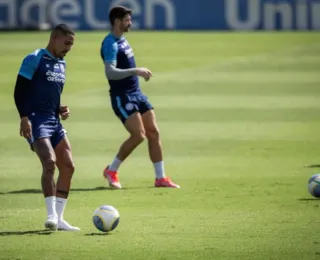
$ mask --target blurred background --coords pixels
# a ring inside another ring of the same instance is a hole
[[[66,23],[78,30],[108,30],[108,12],[111,7],[117,5],[123,5],[133,9],[133,14],[134,29],[162,30],[284,30],[320,30],[320,0],[197,0],[115,0],[111,1],[105,0],[0,0],[0,28],[4,30],[47,29],[59,23]]]

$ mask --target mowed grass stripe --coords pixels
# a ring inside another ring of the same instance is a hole
[[[228,109],[227,111],[231,109],[256,109],[260,110],[269,109],[320,109],[320,104],[316,95],[306,95],[302,96],[294,95],[281,96],[238,95],[233,95],[197,95],[193,96],[189,95],[163,95],[149,96],[149,101],[158,109],[172,109],[174,110],[186,108],[188,110],[193,109],[208,109],[208,116],[210,109]],[[88,94],[86,95],[67,95],[63,97],[63,102],[67,104],[72,109],[89,109],[94,108],[94,113],[100,109],[100,113],[112,113],[109,96],[93,95]],[[12,99],[11,106],[3,106],[0,111],[11,113],[13,117],[18,116]]]
[[[226,122],[194,122],[190,124],[187,121],[183,122],[159,122],[161,130],[167,140],[182,140],[197,141],[202,140],[206,141],[226,139],[227,140],[294,140],[298,141],[305,140],[312,140],[316,141],[320,140],[320,135],[311,129],[320,128],[320,122],[314,122],[306,124],[303,122],[275,122],[271,123],[265,122],[234,122],[230,121]],[[126,136],[127,132],[122,128],[120,124],[97,122],[91,122],[89,126],[87,122],[72,122],[72,124],[65,123],[65,127],[69,130],[73,137],[82,140],[90,139],[91,140],[113,140],[113,139]],[[13,129],[17,129],[17,124],[2,124],[2,129],[4,133],[0,139],[17,138],[18,129],[15,133]]]
[[[234,140],[230,139],[220,140],[193,140],[187,139],[173,140],[169,139],[162,135],[165,158],[172,158],[189,156],[191,161],[196,161],[203,157],[209,157],[213,158],[217,156],[231,156],[230,165],[233,165],[233,160],[235,157],[244,158],[249,158],[253,160],[256,158],[269,158],[270,160],[274,158],[292,158],[306,162],[302,165],[315,163],[319,161],[319,149],[320,141],[318,140],[269,140]],[[112,139],[82,139],[77,138],[71,133],[67,134],[72,144],[75,160],[79,156],[105,156],[111,162],[118,150],[120,145],[127,136],[120,137]],[[31,158],[36,155],[31,152],[28,143],[21,138],[8,138],[6,143],[0,139],[0,150],[2,155],[8,157],[15,156],[18,158],[25,156]],[[149,158],[147,146],[147,142],[145,142],[134,151],[132,157],[141,157]],[[5,161],[3,161],[2,167],[6,167]],[[89,164],[88,167],[93,167],[93,164]],[[3,168],[3,172],[9,169]]]
[[[319,95],[320,93],[319,85],[320,81],[303,83],[294,81],[275,84],[271,84],[263,81],[258,84],[249,82],[244,85],[237,82],[219,82],[219,85],[216,81],[207,82],[201,81],[201,78],[198,83],[187,84],[178,82],[174,79],[165,82],[164,84],[148,85],[143,85],[143,91],[153,96],[160,95],[181,95],[181,89],[183,89],[183,94],[187,96],[194,95],[215,95],[220,96],[231,95],[237,95],[241,96],[245,95],[250,96],[291,96],[289,95],[304,96]],[[108,93],[106,87],[101,87],[99,93],[108,98]]]
[[[192,83],[204,81],[209,81],[209,80],[213,83],[231,83],[238,82],[239,84],[250,83],[254,83],[258,84],[262,81],[264,82],[280,84],[288,82],[313,83],[319,81],[319,74],[317,70],[312,71],[312,70],[302,72],[300,71],[269,71],[265,69],[260,71],[252,71],[248,70],[244,71],[231,71],[227,70],[223,72],[208,69],[204,71],[191,71],[187,73],[181,73],[180,75],[172,74],[167,74],[157,77],[155,76],[152,80],[157,83],[166,81],[173,78],[176,82]]]
[[[214,142],[211,154],[205,151],[194,157],[195,160],[189,160],[191,155],[173,150],[173,146],[180,143],[176,142],[171,145],[165,143],[164,156],[165,166],[170,173],[173,169],[180,169],[173,175],[179,175],[185,179],[194,179],[193,175],[185,175],[184,172],[192,170],[195,161],[207,170],[196,173],[206,178],[227,179],[231,177],[240,178],[245,178],[249,175],[253,175],[257,178],[274,178],[280,170],[280,165],[287,168],[292,168],[296,169],[289,174],[283,174],[282,178],[289,179],[294,176],[302,179],[309,170],[303,166],[307,163],[311,164],[313,159],[317,159],[316,153],[305,155],[308,147],[313,149],[320,144],[320,141],[313,144],[310,142],[305,143],[283,142],[286,148],[282,148],[273,141],[269,146],[267,142],[261,142],[260,146],[256,143],[248,141],[246,147],[244,142]],[[113,159],[112,155],[116,150],[115,142],[104,145],[104,149],[97,148],[100,153],[95,153],[93,148],[98,143],[94,142],[86,154],[80,149],[76,142],[72,142],[77,170],[82,178],[95,178],[100,179],[103,167]],[[38,179],[38,174],[29,174],[32,172],[41,172],[40,163],[36,155],[25,147],[20,145],[20,149],[24,151],[15,155],[6,155],[6,162],[20,168],[20,172],[13,168],[4,170],[3,166],[1,167],[2,173],[1,177],[5,179],[13,179],[18,177],[24,180],[29,179]],[[153,166],[147,154],[147,148],[145,143],[121,166],[121,171],[129,178],[137,178],[153,174]],[[239,175],[239,171],[256,168],[256,167],[267,168],[272,171],[265,175],[255,175],[254,171],[250,171],[243,175]],[[132,172],[132,167],[139,165],[139,173]],[[283,152],[287,152],[286,156],[278,156]],[[273,182],[281,182],[281,180],[275,178]],[[190,152],[192,153],[193,146],[189,146]],[[22,166],[29,164],[28,169]],[[292,148],[300,148],[299,152]],[[230,154],[232,157],[232,165],[230,162]],[[228,149],[232,151],[227,155]],[[6,187],[0,183],[1,188]],[[290,153],[289,149],[294,150]],[[301,153],[301,157],[297,157]]]
[[[236,122],[241,122],[244,124],[247,122],[267,122],[271,123],[276,122],[309,122],[318,121],[320,112],[320,108],[309,108],[303,109],[299,108],[279,109],[259,109],[259,110],[248,108],[242,108],[238,109],[230,108],[188,108],[190,107],[182,108],[159,108],[155,105],[155,111],[158,122],[186,122],[190,124],[201,122],[210,122],[214,123],[218,122],[222,123],[231,121]],[[83,122],[84,120],[89,123],[93,122],[110,123],[118,124],[120,129],[122,125],[118,119],[110,108],[105,109],[93,108],[88,109],[84,108],[74,108],[72,111],[72,116],[69,121],[76,122]]]
[[[149,100],[156,108],[170,108],[174,109],[181,108],[228,108],[232,108],[236,109],[241,108],[269,109],[294,108],[300,108],[304,109],[309,108],[320,108],[320,104],[317,96],[313,95],[298,96],[298,95],[277,96],[245,95],[204,95],[177,95],[157,95],[155,96],[149,95]],[[100,108],[102,113],[104,109],[110,109],[110,100],[107,94],[104,96],[95,94],[91,96],[89,93],[85,95],[71,95],[63,97],[63,101],[71,107],[69,108]],[[3,110],[7,110],[9,107],[3,107]],[[9,110],[13,110],[12,106]]]
[[[219,122],[223,123],[231,121],[234,122],[241,122],[244,124],[247,122],[267,122],[271,123],[276,122],[309,122],[318,121],[320,112],[320,108],[309,108],[267,109],[259,109],[258,111],[254,108],[241,108],[237,109],[233,108],[194,108],[190,107],[180,108],[158,108],[156,105],[155,111],[158,122],[187,122],[191,124],[198,122],[210,122],[214,123]],[[111,123],[117,125],[121,128],[122,126],[110,107],[102,108],[87,108],[71,107],[72,114],[67,124],[86,122],[89,124],[94,123],[104,123],[109,124]],[[18,124],[19,120],[14,109],[7,111],[0,110],[0,117],[4,122]],[[62,121],[63,125],[66,122]]]

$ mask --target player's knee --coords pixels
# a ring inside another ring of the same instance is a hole
[[[64,173],[62,174],[69,177],[73,177],[72,176],[75,171],[75,167],[71,154],[69,154],[64,156],[64,160],[59,163],[61,164],[58,165],[60,173]]]
[[[55,171],[56,165],[56,160],[52,157],[48,157],[44,159],[43,159],[42,163],[45,170],[49,173],[53,173]]]
[[[159,129],[155,127],[156,128],[153,128],[147,131],[146,136],[148,140],[159,140],[160,138],[160,133]]]
[[[65,166],[67,170],[67,171],[70,175],[74,175],[73,174],[75,170],[75,166],[73,162],[74,161],[69,161]]]
[[[131,134],[131,138],[135,141],[136,144],[139,144],[143,142],[145,138],[146,134],[145,136],[145,132],[141,131],[136,131],[138,132],[135,132]]]

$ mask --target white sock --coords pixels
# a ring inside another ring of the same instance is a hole
[[[55,217],[57,216],[56,207],[56,197],[54,196],[49,196],[51,197],[46,197],[45,200],[46,205],[47,209],[47,213],[48,217]]]
[[[57,197],[56,200],[56,210],[59,220],[62,220],[63,218],[64,211],[67,201],[67,199],[63,198],[61,198]]]
[[[116,157],[115,157],[108,169],[111,171],[118,171],[118,169],[120,166],[122,162],[121,160],[120,160]]]
[[[154,163],[154,167],[155,171],[156,179],[160,179],[165,177],[164,165],[163,161],[159,161],[161,162]]]

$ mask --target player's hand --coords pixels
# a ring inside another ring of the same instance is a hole
[[[146,80],[144,81],[148,81],[152,76],[152,72],[149,69],[145,68],[137,68],[136,72],[138,76],[142,77]]]
[[[20,123],[20,136],[22,136],[28,139],[31,139],[32,133],[32,127],[28,117],[22,117]]]
[[[63,106],[61,105],[59,110],[59,114],[60,114],[62,120],[67,120],[65,119],[69,118],[70,114],[70,110],[69,110],[68,106]]]

